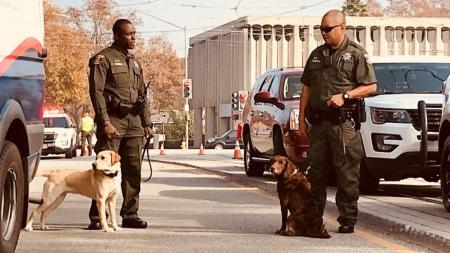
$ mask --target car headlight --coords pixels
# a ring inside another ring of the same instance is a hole
[[[213,139],[208,139],[207,138],[206,143],[211,143],[215,140]]]
[[[378,124],[383,124],[387,122],[394,123],[410,123],[412,122],[410,117],[407,111],[405,110],[387,109],[371,108],[371,115],[373,123]]]
[[[294,109],[294,110],[291,111],[290,118],[290,130],[299,130],[299,119],[298,121],[299,114],[299,110]]]

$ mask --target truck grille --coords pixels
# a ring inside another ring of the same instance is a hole
[[[439,127],[441,118],[442,110],[442,105],[440,104],[426,104],[427,117],[428,123],[428,132],[439,132]],[[415,129],[419,131],[422,129],[418,109],[413,109],[415,110],[407,110],[409,115],[412,120],[412,123]]]

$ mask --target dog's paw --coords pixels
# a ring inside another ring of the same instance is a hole
[[[280,234],[284,231],[280,229],[281,230],[276,230],[275,234]]]
[[[51,228],[47,225],[43,225],[42,227],[41,225],[41,230],[47,230]]]
[[[280,235],[285,236],[291,236],[292,234],[290,232],[286,231],[280,231]]]
[[[27,226],[26,225],[25,230],[31,232],[33,231],[33,227],[31,226]]]
[[[118,226],[115,226],[113,227],[114,231],[120,231],[123,229]]]
[[[114,230],[112,228],[108,227],[106,228],[104,228],[103,231],[106,232],[113,232]]]

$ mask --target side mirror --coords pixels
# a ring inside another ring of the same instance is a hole
[[[285,106],[282,102],[281,104],[276,97],[272,97],[270,93],[271,92],[263,91],[258,93],[257,93],[254,98],[255,102],[260,103],[269,103],[274,105],[281,109],[285,109]]]

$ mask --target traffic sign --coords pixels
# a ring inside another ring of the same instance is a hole
[[[168,123],[169,117],[169,113],[167,112],[160,112],[160,117],[161,123]]]

